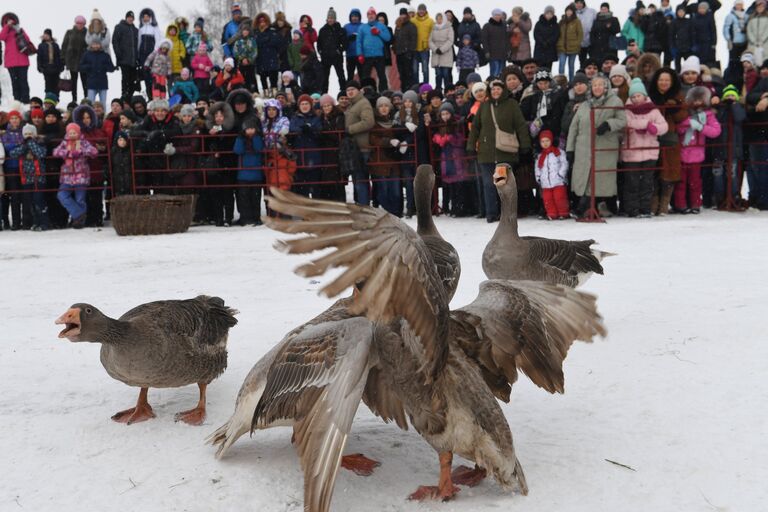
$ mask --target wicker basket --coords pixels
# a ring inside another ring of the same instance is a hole
[[[110,201],[112,225],[119,236],[183,233],[187,231],[193,219],[197,197],[191,194],[174,196],[158,194],[156,195],[130,195],[120,196]]]

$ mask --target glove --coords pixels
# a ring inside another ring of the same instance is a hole
[[[358,62],[362,65],[365,61],[365,57],[361,55],[357,57]]]
[[[171,144],[173,143],[167,143],[164,148],[163,153],[168,156],[173,156],[176,152],[176,148]]]
[[[376,27],[374,27],[371,29],[371,33],[375,36],[379,35],[380,34],[380,30]]]
[[[404,141],[400,143],[399,149],[398,149],[401,154],[405,154],[407,152],[408,148],[408,146],[406,142]]]
[[[435,50],[435,53],[438,55],[442,55],[443,53],[443,51],[439,48]]]
[[[601,136],[607,133],[611,130],[610,126],[608,122],[603,122],[597,129],[596,131],[597,135]]]
[[[647,126],[647,132],[652,135],[654,136],[657,135],[658,131],[658,129],[650,120]]]
[[[573,164],[573,163],[575,159],[575,152],[573,151],[567,151],[566,154],[566,158],[569,164]]]
[[[417,125],[411,122],[406,122],[405,125],[408,130],[412,133],[413,132],[417,129]]]
[[[391,146],[396,148],[397,147],[399,146],[400,142],[398,139],[391,139],[390,142]]]

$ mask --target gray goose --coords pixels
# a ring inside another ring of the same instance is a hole
[[[565,285],[575,287],[582,284],[594,273],[603,275],[602,259],[613,254],[591,248],[595,240],[571,241],[533,237],[520,237],[518,231],[517,206],[517,190],[515,178],[508,165],[502,164],[496,168],[493,178],[501,201],[501,218],[494,235],[485,248],[482,259],[483,270],[489,279],[527,279]]]
[[[405,417],[439,454],[440,474],[438,486],[422,486],[409,497],[416,499],[451,499],[458,490],[454,483],[474,485],[489,471],[506,490],[518,487],[524,495],[528,488],[513,446],[511,432],[496,397],[509,400],[509,389],[520,369],[541,387],[551,392],[563,391],[562,361],[574,339],[588,340],[605,332],[595,308],[595,297],[569,289],[536,282],[489,281],[482,284],[476,301],[454,312],[449,312],[446,292],[427,246],[408,226],[382,210],[306,198],[275,189],[269,205],[277,212],[303,220],[270,219],[269,226],[285,233],[307,233],[311,236],[278,243],[278,247],[289,253],[306,253],[333,247],[331,252],[295,270],[305,277],[321,275],[331,267],[345,267],[344,271],[320,291],[334,297],[353,284],[360,289],[346,307],[350,315],[365,314],[372,323],[372,338],[363,338],[358,356],[366,360],[355,363],[354,370],[339,368],[342,363],[333,344],[325,347],[309,368],[289,365],[279,372],[270,367],[265,388],[254,411],[253,426],[268,426],[280,421],[302,421],[295,431],[305,477],[305,510],[321,512],[328,510],[335,477],[350,423],[337,421],[336,417],[351,421],[360,399],[386,421],[393,421],[406,429]],[[359,375],[353,392],[341,393],[337,381],[348,375]],[[452,469],[453,452],[475,462],[479,467]]]
[[[199,388],[199,400],[196,408],[176,414],[176,420],[199,426],[205,419],[207,385],[223,373],[227,365],[226,345],[229,331],[237,322],[234,316],[238,312],[226,306],[221,298],[201,295],[193,299],[157,301],[140,305],[130,310],[117,319],[110,318],[90,304],[80,303],[72,305],[55,323],[65,325],[59,336],[74,342],[84,341],[101,343],[100,359],[109,376],[128,385],[141,388],[136,406],[113,415],[113,421],[130,424],[154,418],[155,414],[147,400],[148,388],[171,388],[196,383]]]

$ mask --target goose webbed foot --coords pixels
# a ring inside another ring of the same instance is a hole
[[[202,425],[206,417],[206,390],[207,384],[199,383],[198,385],[200,394],[199,401],[196,407],[192,409],[175,414],[175,421],[181,421],[194,426]]]
[[[360,453],[355,453],[357,454],[346,455],[342,457],[341,466],[346,469],[352,471],[359,476],[371,476],[373,473],[375,468],[381,466],[380,462],[368,458]]]
[[[474,469],[462,465],[453,470],[452,475],[452,480],[455,484],[468,486],[469,487],[474,487],[480,483],[486,478],[487,474],[486,470],[477,466],[477,464]]]
[[[452,481],[451,467],[452,463],[452,452],[439,453],[440,465],[440,478],[438,486],[421,486],[407,498],[410,500],[416,500],[420,501],[429,500],[437,500],[448,501],[454,498],[460,490]]]
[[[148,388],[141,388],[139,398],[135,407],[117,413],[111,417],[112,420],[121,423],[125,423],[129,425],[151,419],[156,417],[150,405],[148,404],[147,397]]]

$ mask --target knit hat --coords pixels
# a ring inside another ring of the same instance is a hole
[[[517,6],[512,9],[512,11],[513,15],[517,15],[520,16],[524,13],[524,9],[522,7],[518,6]]]
[[[394,108],[393,107],[391,100],[385,96],[381,96],[377,99],[376,104],[376,105],[377,110],[380,106],[385,105],[389,106],[390,109]]]
[[[76,132],[78,137],[82,136],[81,135],[81,130],[80,126],[76,123],[69,123],[66,127],[65,133],[68,135],[72,131]]]
[[[283,78],[287,78],[291,81],[293,81],[295,77],[295,76],[292,71],[288,70],[286,71],[284,71],[281,76]]]
[[[462,42],[465,41],[472,41],[472,37],[471,35],[467,33],[462,36]]]
[[[453,104],[448,101],[442,103],[438,110],[438,113],[442,113],[443,111],[447,111],[451,113],[451,114],[455,114],[455,110]]]
[[[555,10],[553,6],[549,5],[547,5],[544,9],[544,14],[546,14],[548,12],[554,15],[555,14]]]
[[[190,104],[186,104],[181,107],[180,112],[180,116],[189,116],[196,117],[197,115],[197,111],[194,105]]]
[[[371,6],[367,11],[366,14],[367,15],[373,14],[374,16],[377,15],[377,12],[375,8]]]
[[[234,16],[235,13],[242,13],[242,10],[240,5],[238,2],[234,2],[231,7],[231,12]]]
[[[504,11],[502,9],[496,8],[492,10],[492,15],[493,17],[498,16],[502,16],[504,15]]]
[[[59,96],[52,92],[47,92],[44,99],[43,103],[46,104],[57,105],[59,101]]]
[[[132,10],[128,10],[130,11],[127,11],[124,17],[126,19],[130,17],[131,18],[135,18],[134,12]]]
[[[426,98],[427,102],[430,102],[435,98],[443,99],[443,95],[441,91],[437,90],[432,90],[427,93],[427,97]]]
[[[631,83],[628,94],[630,98],[636,94],[641,94],[647,97],[648,95],[647,91],[642,79],[638,78],[634,78]]]
[[[22,135],[25,137],[29,136],[34,137],[38,136],[37,135],[37,131],[36,127],[32,124],[26,124],[22,129]]]
[[[487,90],[487,86],[484,82],[480,81],[473,84],[471,88],[471,93],[474,97],[478,92]]]
[[[297,103],[297,105],[301,104],[303,102],[307,102],[311,104],[314,104],[313,100],[311,96],[307,94],[303,94],[299,96]]]
[[[704,1],[700,1],[697,6],[697,9],[703,6],[705,6],[707,11],[711,10],[710,9],[710,5],[708,2]]]
[[[554,136],[552,131],[550,130],[544,130],[540,132],[538,137],[539,141],[543,140],[544,139],[548,139],[552,142],[554,142]]]
[[[613,78],[615,76],[622,76],[628,84],[632,80],[626,69],[626,66],[619,64],[615,64],[611,69],[609,76],[609,78]]]
[[[321,107],[327,104],[333,105],[334,106],[336,105],[336,101],[333,96],[329,94],[325,94],[320,97],[320,98],[319,102],[321,106]]]
[[[464,8],[463,13],[464,14],[473,14],[472,8],[467,6],[467,7]]]
[[[425,83],[420,86],[418,91],[420,95],[422,94],[431,92],[433,89],[432,85]]]
[[[182,68],[181,73],[180,71],[180,76],[182,80],[188,80],[190,76],[190,70],[187,68]]]
[[[581,83],[589,85],[589,79],[585,73],[581,72],[576,72],[578,73],[575,73],[571,81],[571,87],[578,83]]]
[[[334,22],[337,18],[337,16],[336,12],[332,6],[328,11],[326,19],[327,18],[329,18],[334,20]]]
[[[44,35],[48,35],[51,39],[53,38],[52,34],[52,30],[50,28],[46,28],[43,33]]]
[[[731,84],[726,86],[723,90],[721,96],[722,100],[726,100],[731,99],[737,102],[740,100],[740,95],[738,90],[735,86]]]
[[[44,117],[44,113],[42,109],[38,108],[35,108],[30,111],[30,119],[34,119],[36,118],[43,119]]]
[[[75,24],[86,24],[87,22],[86,18],[84,16],[80,15],[77,15],[74,21]]]
[[[551,72],[543,68],[539,68],[535,73],[533,82],[546,81],[551,81],[552,77]]]
[[[744,52],[741,56],[740,60],[742,63],[745,62],[750,62],[753,66],[754,68],[755,63],[753,54],[750,52]]]
[[[165,99],[155,99],[148,103],[148,110],[152,111],[160,109],[165,110],[170,110],[169,101]]]
[[[235,66],[234,59],[230,57],[229,57],[224,60],[224,67],[230,66],[228,67],[234,68]]]
[[[292,31],[292,35],[298,35],[300,39],[303,35],[301,31],[302,30],[297,29],[295,29]]]
[[[17,110],[10,110],[7,115],[8,119],[9,119],[15,116],[16,117],[22,118],[22,117],[21,113]]]
[[[119,139],[125,139],[127,142],[130,138],[130,135],[128,131],[125,130],[121,130],[116,133],[115,138],[116,142]]]
[[[198,27],[198,25],[201,29],[204,28],[205,22],[203,18],[202,17],[198,17],[195,21],[193,27]]]
[[[480,74],[478,73],[471,73],[467,76],[466,80],[467,84],[482,82],[482,78]]]
[[[422,10],[426,11],[427,9],[426,5],[423,3],[419,3],[421,4],[418,4],[417,10]]]
[[[354,88],[359,90],[361,87],[360,82],[356,80],[348,80],[345,85],[345,89]]]
[[[419,97],[418,95],[415,91],[409,90],[403,94],[403,101],[405,101],[409,100],[415,104],[419,104]]]
[[[407,12],[410,14],[411,13],[416,13],[416,8],[411,5],[410,4],[407,8]]]
[[[399,10],[399,15],[402,16],[406,16],[408,15],[408,11],[407,8],[404,7]]]
[[[700,58],[694,55],[688,58],[683,60],[681,64],[680,75],[690,71],[693,71],[700,75]]]

